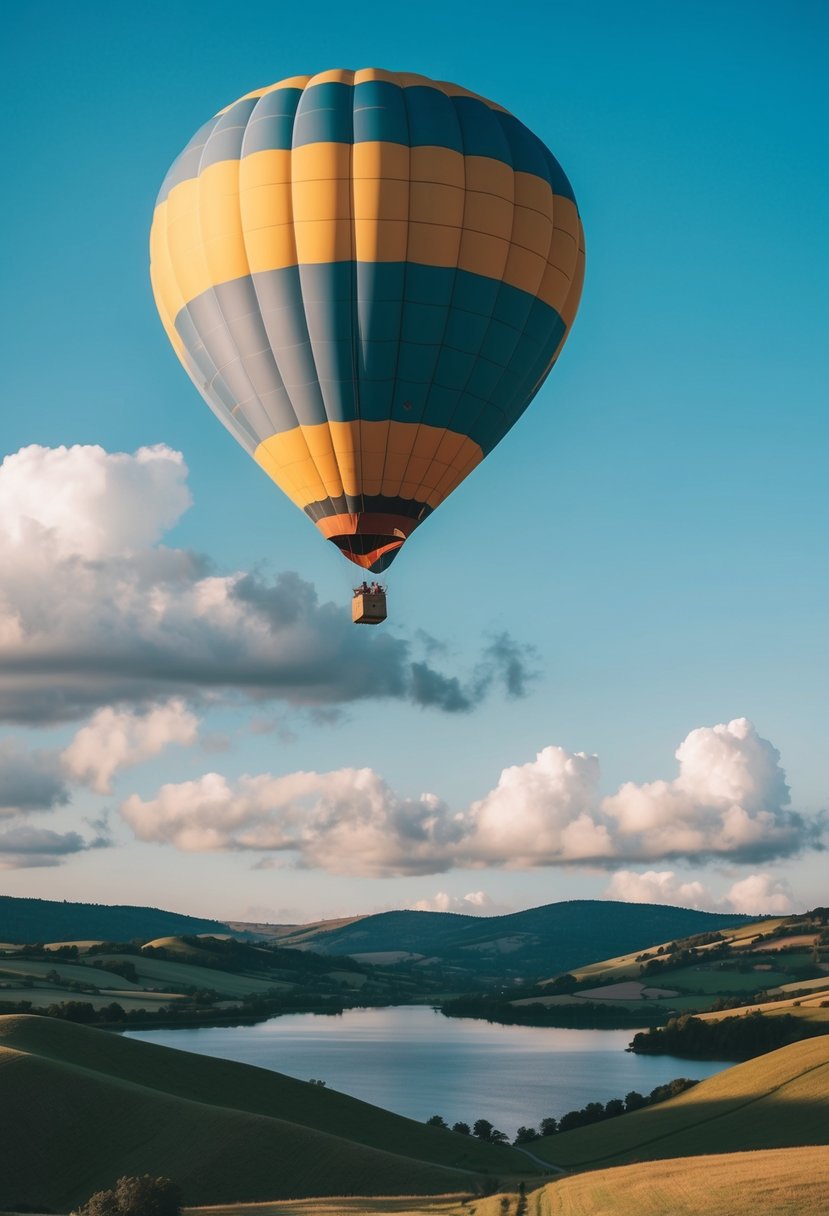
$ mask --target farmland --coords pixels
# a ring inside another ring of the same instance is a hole
[[[136,942],[115,945],[96,942],[56,943],[38,947],[7,945],[0,949],[0,1012],[25,1012],[28,1008],[54,1011],[72,1001],[75,1020],[83,1020],[78,1006],[92,1010],[86,1021],[105,1016],[108,1025],[126,1019],[132,1024],[186,1019],[191,1024],[235,1016],[249,1019],[277,1014],[282,1009],[310,1008],[336,1011],[351,1003],[432,1000],[441,976],[420,971],[412,975],[393,968],[359,964],[348,958],[327,959],[313,953],[234,941],[225,937],[167,937],[141,944]]]

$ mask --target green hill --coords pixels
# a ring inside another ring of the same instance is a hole
[[[560,902],[507,915],[486,917],[404,910],[306,925],[260,925],[199,919],[151,908],[67,903],[0,896],[0,942],[25,944],[70,942],[150,940],[197,934],[231,935],[245,940],[270,939],[285,947],[296,947],[334,956],[352,955],[383,966],[403,958],[414,968],[438,964],[446,969],[446,980],[457,990],[483,983],[537,978],[589,964],[597,958],[639,951],[656,941],[666,941],[740,925],[750,918],[665,906],[589,900]]]
[[[598,957],[641,950],[653,943],[714,931],[748,921],[748,917],[710,913],[661,905],[634,904],[612,901],[580,900],[556,903],[507,915],[488,917],[413,911],[394,911],[370,916],[333,928],[324,924],[311,927],[299,926],[291,932],[279,931],[282,945],[302,945],[327,954],[353,955],[371,962],[371,956],[402,952],[434,959],[480,978],[537,977],[591,963]]]
[[[829,1038],[823,1037],[795,1043],[724,1071],[668,1101],[609,1120],[536,1141],[532,1145],[534,1155],[566,1169],[593,1169],[635,1161],[763,1149],[829,1144]]]
[[[187,1203],[249,1202],[306,1195],[440,1193],[474,1188],[481,1174],[530,1173],[528,1158],[510,1148],[494,1146],[411,1121],[333,1091],[265,1070],[125,1039],[109,1033],[47,1018],[0,1016],[0,1085],[3,1133],[0,1137],[0,1208],[26,1203],[66,1209],[124,1174],[165,1174],[182,1186]]]
[[[116,906],[0,896],[0,942],[27,944],[39,942],[68,942],[93,940],[128,941],[138,937],[143,940],[176,934],[227,933],[227,926],[219,921],[193,917],[149,907],[122,905]]]

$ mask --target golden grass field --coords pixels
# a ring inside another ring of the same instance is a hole
[[[829,1035],[798,1042],[725,1070],[671,1100],[614,1119],[533,1142],[534,1155],[565,1168],[598,1168],[635,1161],[757,1149],[794,1147],[806,1144],[829,1144]]]
[[[829,1206],[829,1147],[802,1147],[657,1161],[570,1176],[527,1193],[525,1216],[825,1216]],[[517,1192],[478,1198],[459,1195],[421,1199],[344,1198],[255,1205],[189,1209],[187,1216],[512,1216],[521,1211]]]

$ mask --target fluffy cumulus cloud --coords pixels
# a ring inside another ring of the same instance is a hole
[[[600,798],[598,758],[551,745],[531,762],[505,769],[493,790],[461,811],[454,811],[434,793],[404,799],[370,769],[244,777],[232,784],[215,772],[190,782],[165,785],[152,800],[134,796],[125,802],[121,812],[139,839],[172,844],[186,850],[246,849],[292,853],[300,865],[336,873],[370,876],[437,873],[456,867],[503,866],[513,868],[583,864],[615,869],[630,863],[672,859],[748,862],[791,855],[821,843],[822,821],[807,819],[788,808],[788,790],[776,750],[745,720],[692,732],[677,751],[681,773],[674,781],[625,786],[605,799]],[[686,883],[681,902],[702,901],[705,891]],[[648,888],[668,892],[670,878],[651,873]],[[715,762],[708,776],[703,770],[710,759]]]
[[[155,799],[143,800],[135,794],[123,803],[122,814],[139,840],[168,842],[188,851],[229,849],[297,852],[303,865],[339,874],[375,876],[427,873],[448,868],[452,852],[463,836],[463,825],[435,795],[425,794],[416,799],[402,799],[371,769],[347,769],[323,774],[301,772],[279,777],[268,774],[242,777],[234,786],[217,773],[208,773],[197,780],[163,786]]]
[[[606,898],[628,902],[662,904],[712,910],[723,910],[749,914],[786,913],[793,909],[792,893],[787,883],[766,873],[756,873],[733,883],[727,892],[718,896],[699,880],[682,880],[672,870],[639,872],[622,870],[615,873],[605,893]]]
[[[79,718],[109,703],[148,703],[173,696],[194,697],[208,690],[241,693],[260,700],[281,699],[297,706],[326,707],[367,698],[393,698],[450,712],[468,712],[497,684],[510,696],[522,696],[534,671],[534,655],[504,634],[490,641],[474,670],[465,677],[436,668],[428,647],[386,631],[354,630],[346,607],[320,602],[312,585],[290,572],[271,580],[249,572],[216,573],[204,557],[157,543],[190,503],[183,457],[163,445],[115,455],[95,446],[50,449],[32,445],[5,459],[0,467],[0,720],[34,724]]]
[[[80,729],[62,755],[63,768],[74,780],[88,785],[98,793],[111,793],[113,776],[120,769],[134,766],[158,754],[170,744],[191,745],[197,738],[198,719],[186,707],[182,699],[174,698],[164,703],[152,706],[144,711],[107,706],[97,711],[88,724]]]
[[[626,856],[639,860],[682,857],[700,860],[718,856],[735,856],[746,862],[757,862],[799,850],[809,829],[802,817],[788,809],[789,793],[779,754],[769,741],[760,737],[752,723],[743,717],[726,724],[692,730],[677,750],[679,776],[671,782],[658,781],[642,785],[624,784],[615,795],[604,800],[603,809]]]
[[[708,888],[698,880],[682,880],[671,870],[638,872],[627,870],[620,870],[614,874],[605,893],[606,898],[625,902],[651,904],[661,904],[701,909],[709,909],[715,907],[716,899]]]
[[[751,874],[732,885],[727,896],[728,903],[735,911],[751,915],[759,912],[783,914],[792,910],[793,904],[791,891],[787,883],[768,874]]]
[[[412,910],[421,911],[446,912],[468,915],[493,916],[507,914],[515,910],[512,906],[496,902],[484,891],[479,890],[460,896],[451,895],[446,892],[437,892],[432,898],[419,900],[410,905]]]

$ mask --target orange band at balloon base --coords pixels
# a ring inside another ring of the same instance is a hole
[[[362,568],[377,573],[384,571],[402,545],[418,525],[418,521],[408,516],[383,513],[345,513],[326,517],[315,522],[319,531],[336,545],[345,557]]]

